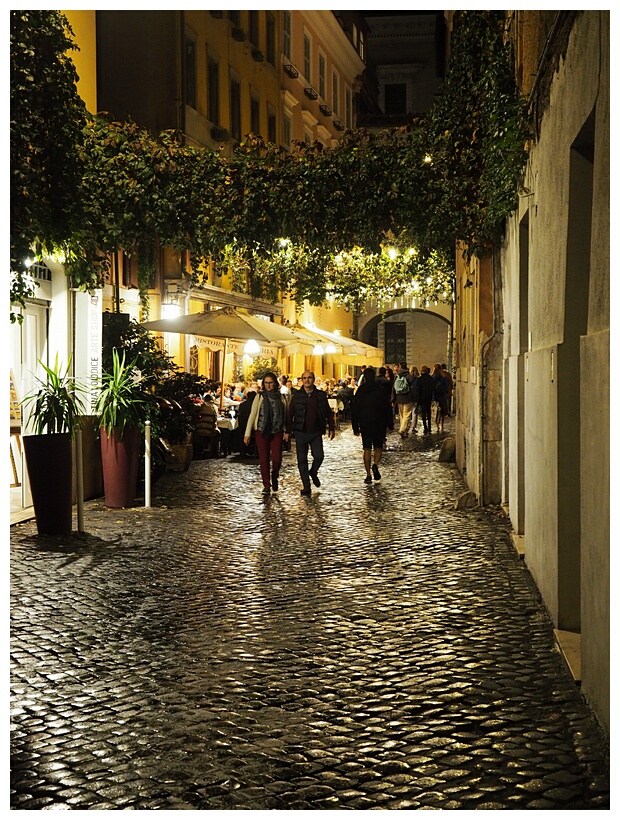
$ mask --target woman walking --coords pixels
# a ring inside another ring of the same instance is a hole
[[[258,454],[264,495],[269,495],[272,489],[276,493],[279,488],[279,476],[282,460],[283,437],[287,407],[286,397],[280,392],[278,380],[273,372],[268,371],[264,374],[262,382],[263,389],[253,402],[245,430],[244,443],[248,446],[252,435],[254,431],[256,447]]]
[[[382,457],[387,428],[392,414],[392,407],[389,398],[380,383],[376,381],[374,368],[365,368],[364,373],[364,380],[356,392],[352,404],[352,424],[354,435],[361,435],[363,451],[363,461],[366,472],[365,483],[371,484],[373,480],[377,481],[382,478],[378,466]]]

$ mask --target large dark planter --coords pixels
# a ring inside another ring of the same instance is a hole
[[[100,430],[105,502],[106,506],[114,508],[129,507],[134,503],[136,494],[141,432],[139,427],[125,428],[122,440],[119,439],[115,429],[109,438],[104,429]]]
[[[54,433],[56,434],[26,435],[22,437],[37,527],[39,534],[66,534],[72,532],[72,451],[70,433]]]

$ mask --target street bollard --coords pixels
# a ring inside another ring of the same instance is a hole
[[[82,431],[78,426],[75,437],[76,451],[76,483],[77,505],[78,532],[84,532],[84,490],[83,467],[83,454]]]
[[[144,485],[145,507],[151,507],[151,423],[147,420],[145,423],[145,470]]]

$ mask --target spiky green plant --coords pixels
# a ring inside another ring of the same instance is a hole
[[[145,418],[148,398],[141,389],[135,373],[136,359],[126,364],[125,353],[120,357],[118,352],[115,348],[112,352],[112,369],[103,374],[100,392],[97,400],[96,411],[99,427],[104,429],[108,437],[116,427],[121,440],[126,428],[139,425]]]
[[[85,407],[78,394],[84,390],[70,374],[71,356],[65,369],[63,370],[56,353],[54,366],[50,367],[39,361],[45,372],[45,378],[36,377],[39,388],[24,398],[21,403],[28,411],[28,421],[33,420],[36,434],[70,433],[72,439],[80,424],[80,418],[84,413]]]

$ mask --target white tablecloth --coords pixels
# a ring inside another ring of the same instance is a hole
[[[217,425],[219,429],[235,430],[238,426],[238,422],[236,418],[218,417],[217,421]]]

